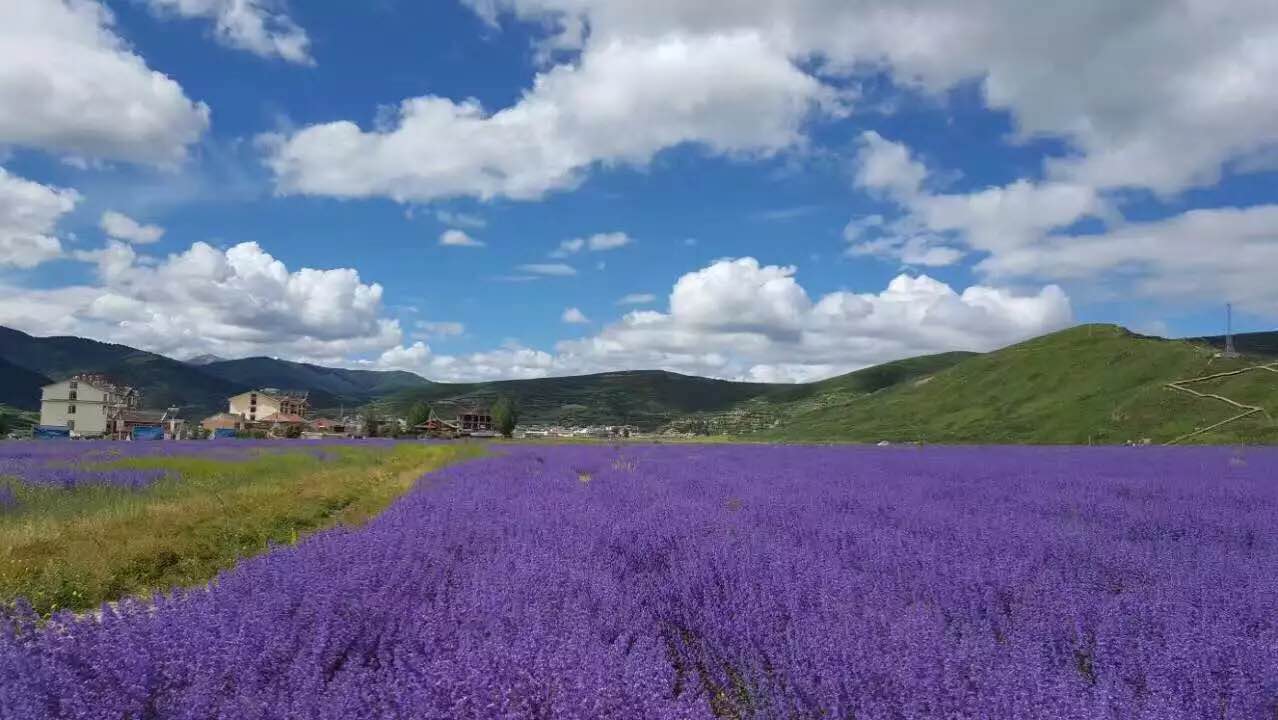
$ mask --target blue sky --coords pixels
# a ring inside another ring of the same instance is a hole
[[[266,355],[359,367],[403,368],[440,380],[519,377],[650,367],[733,378],[804,381],[895,358],[956,348],[986,350],[1076,322],[1103,321],[1173,336],[1219,332],[1224,302],[1235,302],[1242,329],[1266,329],[1278,314],[1277,131],[1278,90],[1263,80],[1278,69],[1278,13],[1270,3],[1245,3],[1226,14],[1170,1],[1022,12],[1017,3],[982,0],[960,15],[943,2],[921,2],[904,11],[891,3],[812,0],[651,4],[643,13],[613,0],[483,0],[352,4],[213,0],[38,1],[0,11],[0,50],[19,63],[0,79],[0,322],[37,334],[80,334],[171,354]]]

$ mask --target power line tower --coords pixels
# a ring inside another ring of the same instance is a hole
[[[1227,309],[1226,344],[1224,352],[1224,356],[1230,358],[1239,357],[1235,348],[1232,327],[1232,303],[1227,303]]]

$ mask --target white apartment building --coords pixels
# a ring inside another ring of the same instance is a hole
[[[130,388],[117,386],[97,376],[77,376],[70,379],[44,386],[42,391],[40,425],[44,426],[66,428],[73,436],[88,437],[100,437],[113,432],[117,420],[125,409],[137,408],[138,393]]]

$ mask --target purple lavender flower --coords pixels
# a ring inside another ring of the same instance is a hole
[[[1278,451],[1233,449],[733,447],[729,446],[507,447],[491,458],[444,469],[359,530],[334,529],[243,563],[204,588],[104,608],[100,617],[57,616],[43,627],[19,611],[0,624],[0,717],[29,718],[672,718],[1163,718],[1271,719],[1278,703]]]

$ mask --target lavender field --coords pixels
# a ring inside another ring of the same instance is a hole
[[[96,615],[57,615],[44,624],[21,610],[9,611],[0,634],[0,718],[304,718],[575,719],[758,718],[866,720],[920,718],[1266,719],[1278,718],[1278,452],[1228,449],[941,448],[930,449],[737,446],[585,447],[499,447],[493,456],[436,472],[363,528],[330,530],[242,563],[207,588],[108,607]]]

